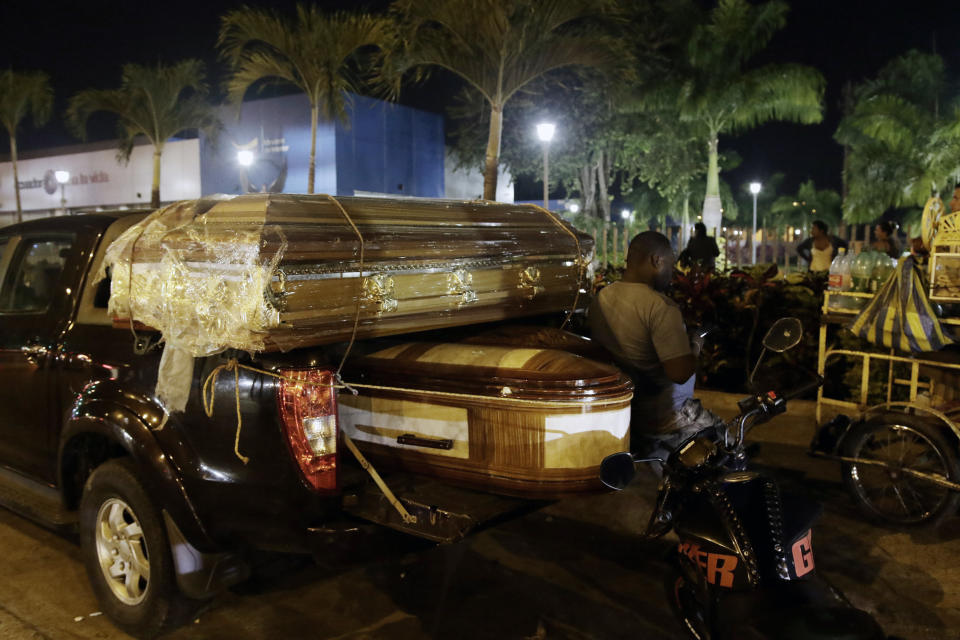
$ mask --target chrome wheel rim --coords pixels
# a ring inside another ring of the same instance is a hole
[[[143,601],[149,588],[150,568],[148,549],[139,520],[130,506],[119,498],[110,498],[103,503],[98,512],[95,525],[96,548],[99,564],[105,580],[114,596],[126,605],[136,605]]]
[[[905,468],[949,478],[949,468],[947,462],[935,444],[923,433],[907,425],[891,424],[875,429],[864,436],[854,453],[855,458],[882,462],[885,466],[852,463],[850,473],[860,498],[869,508],[880,516],[891,521],[906,524],[923,522],[935,514],[950,495],[947,488],[903,472]]]

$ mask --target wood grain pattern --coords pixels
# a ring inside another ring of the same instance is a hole
[[[183,298],[201,300],[218,295],[223,281],[247,282],[256,271],[256,282],[266,279],[263,302],[268,312],[251,314],[251,344],[228,344],[235,348],[272,351],[350,340],[359,305],[358,338],[362,339],[570,310],[578,299],[584,262],[593,242],[545,213],[523,205],[417,199],[343,198],[285,194],[248,194],[223,201],[182,203],[169,207],[170,224],[159,224],[132,244],[132,260],[140,269],[175,265],[176,281],[197,291],[185,291]],[[377,277],[390,279],[392,297],[388,303],[365,294],[367,282]],[[163,277],[158,277],[137,288],[162,288]],[[360,240],[344,213],[344,209],[363,237],[363,262]],[[137,291],[133,296],[156,297],[159,292]],[[260,297],[243,295],[247,301]]]

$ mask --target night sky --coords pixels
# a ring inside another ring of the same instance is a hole
[[[721,145],[737,149],[744,160],[740,168],[723,176],[734,185],[781,171],[787,173],[785,188],[791,189],[806,178],[813,178],[820,187],[840,188],[841,151],[831,138],[838,122],[840,91],[846,80],[857,82],[875,73],[887,60],[912,48],[935,50],[943,56],[952,79],[960,78],[960,35],[957,24],[956,0],[896,2],[857,0],[811,1],[793,2],[787,28],[776,35],[761,61],[806,63],[819,68],[828,80],[825,124],[814,126],[771,124],[734,139],[721,140]],[[41,69],[50,73],[56,94],[56,113],[48,125],[38,131],[30,122],[19,131],[19,145],[23,151],[78,142],[63,127],[60,120],[70,94],[85,88],[112,88],[119,84],[119,69],[124,62],[151,63],[194,57],[207,61],[212,81],[220,82],[225,68],[216,60],[214,46],[221,13],[243,3],[220,0],[168,0],[161,2],[31,2],[8,0],[0,4],[0,20],[4,34],[0,41],[0,65],[18,70]],[[444,95],[452,95],[455,83],[448,81],[441,86],[407,91],[401,101],[413,106],[442,112]],[[319,3],[333,9],[348,9],[361,4],[374,10],[388,6],[388,1],[356,2],[344,1]],[[105,120],[94,123],[93,138],[109,138],[113,132]],[[538,198],[540,186],[533,185],[530,194],[517,192],[517,198]],[[270,5],[290,8],[296,3],[284,0]],[[6,142],[0,142],[0,153],[6,152]]]

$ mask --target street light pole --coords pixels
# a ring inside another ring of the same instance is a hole
[[[761,182],[753,182],[748,186],[753,196],[753,209],[752,232],[751,242],[752,252],[752,259],[751,264],[756,265],[756,245],[757,223],[757,197],[761,189]]]
[[[544,174],[543,181],[544,185],[543,190],[543,207],[549,210],[549,166],[548,162],[549,152],[549,146],[555,131],[555,125],[552,123],[539,123],[536,127],[538,137],[543,143],[543,156]]]
[[[66,215],[67,211],[66,209],[65,186],[70,179],[70,175],[69,171],[59,170],[55,172],[55,177],[61,188],[61,206],[62,214]]]

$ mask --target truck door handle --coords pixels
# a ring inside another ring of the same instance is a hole
[[[453,449],[453,439],[444,439],[426,438],[409,433],[403,434],[397,437],[397,443],[403,445],[407,445],[447,450]]]

